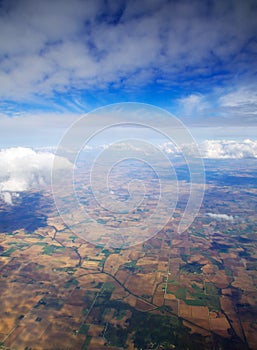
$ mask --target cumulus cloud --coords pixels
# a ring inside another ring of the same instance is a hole
[[[257,140],[247,139],[243,141],[227,140],[207,140],[203,142],[200,146],[201,151],[204,158],[223,159],[230,158],[234,159],[247,158],[257,158]]]
[[[7,203],[11,204],[14,197],[19,195],[19,193],[35,189],[39,189],[50,183],[51,177],[51,172],[55,155],[49,152],[37,152],[30,148],[17,147],[17,148],[2,149],[0,152],[0,195]],[[71,163],[66,158],[58,157],[57,170],[62,171],[71,167]]]
[[[242,141],[234,140],[206,140],[198,144],[199,152],[203,158],[216,159],[232,159],[253,158],[257,158],[257,140],[246,139]],[[174,156],[189,155],[194,156],[195,152],[193,150],[193,145],[189,144],[183,144],[180,151],[170,142],[160,145],[160,148],[166,153]]]
[[[233,222],[235,218],[233,216],[225,214],[219,214],[211,213],[207,213],[206,215],[214,219],[223,220],[225,220]]]

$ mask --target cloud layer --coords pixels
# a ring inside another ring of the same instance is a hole
[[[53,153],[45,152],[37,152],[29,148],[18,147],[16,148],[2,149],[0,152],[0,194],[5,201],[10,204],[12,203],[12,199],[20,193],[34,189],[38,190],[39,189],[50,183],[52,166],[55,155]],[[59,157],[58,167],[62,171],[72,166],[67,159]]]
[[[234,140],[206,140],[198,144],[199,152],[203,158],[216,159],[234,159],[253,158],[257,158],[257,140],[246,139],[242,141]],[[168,155],[177,157],[185,155],[194,156],[197,154],[192,144],[183,144],[177,147],[173,142],[168,141],[157,144],[152,143],[154,147],[158,147],[160,150]],[[124,142],[124,144],[121,142],[116,145],[114,143],[113,149],[120,150],[118,151],[129,150],[133,151],[136,153],[141,151],[142,149],[136,147],[132,141],[127,143]],[[102,150],[108,148],[108,144],[99,144],[96,146],[86,146],[83,151],[89,152],[98,150]],[[149,147],[151,146],[151,142],[145,140],[146,143],[149,142]],[[145,147],[144,151],[147,152],[147,147]]]
[[[98,0],[92,1],[70,0],[24,0],[2,0],[0,10],[0,44],[2,53],[0,57],[0,96],[7,100],[28,99],[34,96],[53,96],[56,92],[61,93],[75,89],[98,89],[142,86],[150,83],[165,86],[172,86],[176,85],[187,86],[189,80],[197,89],[206,78],[209,84],[233,79],[236,71],[238,75],[243,74],[250,79],[257,66],[255,58],[257,53],[256,38],[257,27],[256,16],[256,0],[222,1],[181,1],[173,2],[166,0],[150,1],[144,0],[138,1],[128,0],[110,1]],[[195,102],[191,97],[193,106]]]

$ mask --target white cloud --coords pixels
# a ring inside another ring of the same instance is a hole
[[[232,159],[253,158],[257,158],[257,140],[246,139],[242,141],[234,140],[206,140],[198,144],[199,151],[203,158],[216,159]],[[195,152],[192,144],[182,144],[180,152],[171,142],[167,142],[160,145],[161,150],[168,154],[172,155],[177,156],[185,155],[194,156]]]
[[[219,214],[211,213],[207,213],[206,215],[214,219],[226,220],[229,221],[233,222],[235,218],[233,216],[225,214]]]
[[[236,124],[237,120],[241,121],[241,124],[246,125],[250,122],[251,124],[256,123],[257,111],[257,94],[255,85],[245,86],[238,87],[232,91],[228,93],[224,94],[219,98],[219,102],[220,112],[225,118],[229,119],[232,115]]]
[[[220,71],[222,62],[222,71],[232,72],[230,78],[234,76],[233,70],[240,71],[241,67],[246,67],[250,75],[256,68],[256,63],[252,58],[255,48],[251,43],[257,29],[256,14],[253,8],[254,0],[230,2],[218,1],[210,5],[201,1],[192,2],[184,1],[175,2],[165,1],[128,1],[107,2],[103,0],[88,1],[50,0],[42,0],[8,1],[1,2],[0,15],[0,45],[2,54],[0,58],[0,97],[8,99],[30,98],[36,94],[50,96],[56,91],[62,92],[74,88],[106,88],[111,83],[117,86],[139,86],[158,79],[165,79],[172,83],[178,79],[182,81],[187,77],[191,81],[200,74],[215,79],[215,72]],[[247,50],[247,55],[242,49]],[[134,75],[136,79],[131,79]]]
[[[176,156],[177,155],[180,153],[178,149],[175,145],[174,143],[170,142],[165,142],[161,144],[160,143],[159,147],[161,150],[162,151],[166,153],[167,154]]]
[[[230,158],[234,159],[243,158],[257,158],[257,140],[244,139],[244,141],[226,140],[207,140],[203,142],[200,146],[201,151],[204,158],[223,159]]]
[[[5,201],[10,204],[12,203],[12,197],[17,195],[17,193],[24,192],[34,189],[39,189],[50,183],[51,177],[51,172],[55,155],[49,152],[37,152],[30,148],[17,147],[17,148],[2,149],[0,152],[0,194]],[[62,171],[70,168],[73,165],[66,159],[58,156],[58,170]]]
[[[228,107],[232,108],[237,107],[235,108],[242,107],[251,105],[255,105],[255,113],[257,113],[256,111],[257,99],[257,92],[255,88],[254,89],[246,88],[240,88],[235,91],[231,92],[220,97],[220,103],[222,107]]]
[[[188,96],[180,99],[179,100],[180,110],[180,114],[184,115],[185,116],[190,116],[197,117],[205,111],[209,106],[209,105],[204,95],[198,94],[192,94]]]
[[[157,144],[153,143],[152,147],[157,147],[163,152],[172,157],[180,157],[186,156],[193,157],[200,154],[203,158],[216,159],[232,159],[253,158],[257,158],[257,140],[246,139],[242,141],[234,140],[206,140],[198,144],[193,144],[185,143],[180,145],[179,148],[173,143],[169,141]],[[120,151],[129,149],[132,151],[137,152],[142,149],[136,146],[136,144],[119,142],[115,147],[115,143],[111,148],[120,150]],[[106,144],[99,144],[97,145],[87,145],[84,150],[88,152],[93,151],[105,149],[109,148],[110,145]],[[149,150],[151,146],[149,143]],[[147,151],[147,148],[144,150]]]

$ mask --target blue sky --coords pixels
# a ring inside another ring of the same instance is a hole
[[[153,104],[166,109],[180,118],[189,126],[198,128],[207,127],[210,135],[212,129],[237,127],[254,137],[257,124],[257,4],[256,0],[177,1],[163,0],[91,0],[1,0],[0,6],[0,134],[3,145],[23,143],[28,133],[42,143],[54,143],[64,130],[81,114],[111,103],[133,101]]]

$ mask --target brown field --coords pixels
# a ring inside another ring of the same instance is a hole
[[[165,272],[169,271],[168,270],[168,265],[169,267],[168,261],[162,261],[158,263],[158,271]]]
[[[89,270],[96,271],[100,271],[101,269],[99,265],[99,261],[91,261],[83,260],[81,266],[81,267],[86,269]]]
[[[230,288],[224,288],[226,289],[222,289],[222,294],[227,296],[231,296],[232,294],[232,289]]]
[[[114,282],[112,282],[115,286],[115,290],[112,292],[111,299],[121,300],[128,296],[129,295],[128,292],[125,291],[123,287],[121,287],[118,283]]]
[[[216,273],[217,269],[217,267],[216,266],[211,264],[212,263],[208,263],[202,267],[202,269],[203,273],[209,275],[209,274],[211,275]]]
[[[179,316],[180,316],[203,328],[206,330],[210,330],[209,317],[209,315],[208,308],[203,306],[194,306],[186,305],[183,301],[179,301]]]
[[[111,273],[115,275],[117,272],[119,268],[122,264],[126,263],[126,257],[119,254],[112,254],[106,259],[104,267],[105,271]]]
[[[180,288],[180,285],[177,285],[169,283],[167,286],[166,292],[167,292],[165,295],[166,298],[166,295],[173,294]]]
[[[149,295],[153,295],[153,294],[155,287],[155,273],[150,273],[146,274],[138,274],[130,276],[127,280],[125,284],[125,286],[135,294],[138,295],[148,294]]]
[[[206,331],[209,331],[211,327],[210,328],[210,324],[209,319],[205,319],[193,318],[188,318],[188,320],[189,320],[196,325],[202,328]]]
[[[156,261],[156,259],[152,257],[143,257],[145,258],[140,258],[137,262],[137,266],[141,267],[142,269],[147,271],[150,272],[154,270],[157,270],[158,264]]]
[[[191,256],[190,256],[187,261],[190,263],[195,262],[197,262],[201,264],[205,264],[204,265],[209,263],[209,260],[207,258],[200,254],[195,254]]]
[[[227,320],[224,316],[220,317],[210,317],[210,326],[212,331],[222,336],[223,337],[230,337],[228,330],[230,327],[230,326]]]
[[[169,262],[169,272],[174,274],[175,273],[179,272],[180,262],[181,264],[181,259],[176,257],[177,258],[171,258]]]
[[[257,294],[254,292],[244,292],[241,297],[241,298],[240,302],[243,303],[247,303],[254,307],[256,306],[257,302]]]
[[[79,247],[78,251],[82,258],[84,259],[97,260],[101,261],[102,257],[99,255],[100,251],[98,253],[97,250],[95,248],[90,245],[84,244],[83,244]],[[97,253],[99,254],[96,254]]]
[[[168,300],[177,300],[176,296],[175,295],[170,293],[169,295],[169,293],[165,293],[164,297],[165,301]]]
[[[25,348],[28,343],[32,344],[37,344],[38,340],[39,339],[44,338],[44,334],[49,326],[49,322],[47,320],[43,320],[40,322],[36,322],[35,324],[34,320],[27,319],[24,319],[21,323],[21,327],[17,327],[12,333],[10,337],[8,337],[6,344],[12,348],[15,349],[20,349]]]
[[[179,316],[183,317],[184,318],[192,318],[192,310],[193,306],[189,305],[188,305],[181,300],[179,302]]]
[[[256,292],[256,288],[254,285],[252,280],[249,276],[245,271],[244,268],[237,269],[238,273],[238,276],[234,276],[234,281],[230,284],[234,287],[237,288],[244,290],[248,292]]]
[[[170,306],[172,308],[172,312],[176,314],[178,314],[178,303],[179,303],[177,299],[173,300],[166,300],[165,298],[165,305]]]
[[[0,333],[5,335],[4,336],[4,337],[10,333],[15,327],[17,317],[16,319],[16,316],[18,315],[9,315],[5,313],[1,313],[0,315],[1,319],[0,326]]]
[[[6,289],[2,292],[1,297],[0,305],[1,309],[1,312],[5,312],[6,314],[15,312],[16,313],[27,313],[32,307],[34,305],[43,297],[39,295],[34,295],[30,292],[31,288],[31,285],[25,287],[21,284],[17,283],[6,284]],[[16,298],[18,294],[19,298]]]
[[[50,335],[45,338],[46,339],[41,339],[40,342],[41,348],[33,348],[33,342],[31,345],[32,349],[39,350],[39,349],[46,350],[67,349],[72,348],[77,349],[75,348],[81,349],[84,342],[85,336],[79,335],[75,335],[67,333],[65,333],[63,337],[63,331],[54,331],[54,329],[52,330],[48,330]]]
[[[82,287],[87,290],[89,289],[93,289],[95,285],[96,285],[99,283],[103,283],[106,281],[107,277],[105,274],[98,272],[93,272],[87,271],[89,272],[83,272],[83,270],[78,270],[73,275],[79,282],[80,287]]]
[[[137,299],[136,303],[135,308],[141,311],[148,311],[154,308],[153,307],[151,304],[150,304],[140,299]]]
[[[95,337],[101,337],[104,329],[104,326],[100,325],[91,324],[88,331],[88,335]]]
[[[67,299],[66,300],[66,304],[73,306],[82,306],[84,303],[83,298],[85,295],[87,291],[87,290],[83,288],[77,289],[76,290],[76,286],[69,295]]]
[[[106,349],[106,347],[104,345],[106,341],[103,337],[93,337],[90,342],[90,345],[88,346],[88,350],[99,350]]]
[[[211,282],[213,282],[216,286],[217,287],[222,289],[227,288],[232,280],[232,278],[231,277],[226,275],[225,271],[221,270],[217,270],[214,275],[208,276],[208,280]]]
[[[8,257],[0,256],[0,266],[1,268],[7,264],[8,264],[11,259]]]
[[[127,257],[131,260],[138,260],[140,257],[141,259],[143,255],[141,251],[142,250],[135,250],[135,247],[134,249],[132,248],[134,250],[130,251],[129,250],[129,254],[127,254]],[[137,261],[139,262],[141,260]]]
[[[155,277],[155,281],[157,284],[161,283],[164,279],[165,277],[166,279],[167,274],[163,272],[157,271],[156,270]]]
[[[124,302],[128,304],[133,307],[137,306],[136,305],[137,299],[135,296],[131,295],[129,295],[129,296],[123,299],[123,303]]]
[[[154,237],[152,238],[150,238],[147,242],[149,245],[150,246],[155,249],[158,249],[158,251],[161,247],[162,242],[161,241],[159,238],[158,240]]]
[[[160,284],[156,289],[155,293],[153,297],[153,303],[159,306],[163,305],[164,303],[164,291],[162,289],[162,285]]]
[[[6,346],[12,348],[18,348],[19,350],[19,345],[20,345],[18,341],[16,340],[20,335],[26,328],[21,326],[16,326],[18,327],[14,328],[5,341]],[[22,344],[21,345],[22,347]],[[21,350],[21,347],[20,348]]]
[[[241,325],[239,320],[238,319],[238,315],[230,298],[228,297],[222,296],[220,299],[221,306],[222,310],[226,313],[227,316],[230,320],[232,322],[233,328],[237,335],[242,339],[244,339],[244,337]]]
[[[123,269],[119,270],[118,271],[115,275],[116,278],[118,278],[116,279],[120,281],[120,283],[125,284],[126,280],[131,276],[131,273],[127,270],[121,270]]]
[[[192,309],[192,316],[193,318],[204,319],[208,319],[209,317],[209,311],[207,306],[193,306]]]
[[[256,349],[257,339],[257,328],[256,319],[255,322],[242,322],[242,324],[245,334],[246,337],[249,345],[251,349],[255,350]]]
[[[66,226],[65,225],[62,220],[61,221],[59,216],[56,217],[52,217],[47,219],[47,222],[49,226],[51,226],[55,227],[57,231],[61,231],[61,230],[65,229]]]
[[[86,304],[81,303],[80,302],[81,306],[73,305],[75,304],[69,304],[68,302],[64,304],[61,310],[61,315],[64,317],[71,318],[72,316],[73,321],[75,321],[79,322],[81,318],[82,314],[83,306]]]
[[[29,256],[32,261],[36,261],[35,256],[36,258],[39,254],[40,256],[42,255],[43,247],[38,245],[39,246],[35,245],[34,245],[26,249],[26,251],[21,254],[24,255]],[[33,258],[34,256],[34,260]]]

